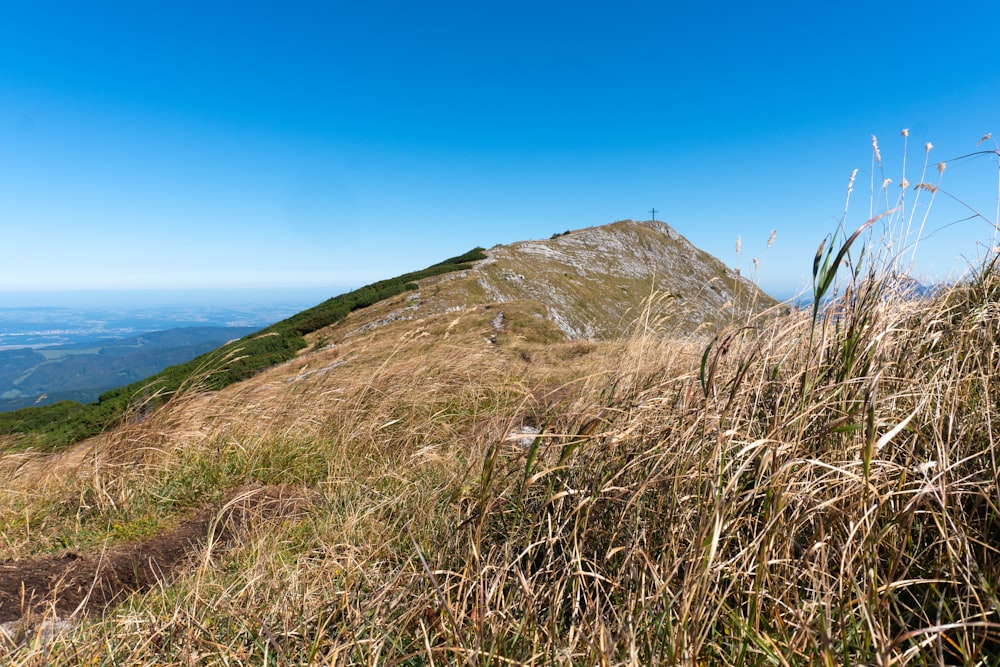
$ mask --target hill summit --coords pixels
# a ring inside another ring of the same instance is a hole
[[[487,250],[489,259],[479,264],[480,284],[491,300],[502,302],[518,299],[533,299],[544,305],[548,316],[571,338],[613,338],[627,332],[646,300],[660,294],[655,314],[677,331],[687,333],[706,328],[715,329],[731,320],[734,314],[745,314],[775,305],[775,301],[714,257],[696,247],[666,223],[655,221],[638,222],[627,220],[565,233],[544,241],[526,241]]]
[[[422,280],[417,290],[351,314],[347,324],[358,334],[396,322],[421,320],[431,316],[479,308],[498,311],[492,321],[497,331],[511,318],[520,317],[521,335],[550,340],[611,340],[632,332],[640,315],[664,335],[712,334],[733,321],[772,307],[778,302],[716,258],[694,246],[665,222],[624,220],[605,225],[564,232],[547,239],[523,241],[484,250],[485,258],[472,263],[467,269]]]

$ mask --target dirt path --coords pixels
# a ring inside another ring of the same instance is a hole
[[[306,501],[301,491],[283,487],[262,487],[235,492],[223,507],[205,507],[194,512],[176,526],[140,543],[117,545],[98,552],[79,554],[73,553],[0,563],[0,623],[35,615],[64,618],[73,615],[98,615],[123,600],[129,593],[145,590],[169,578],[181,568],[191,565],[193,556],[211,539],[215,547],[227,547],[244,529],[251,516],[275,517],[292,515],[301,511]]]

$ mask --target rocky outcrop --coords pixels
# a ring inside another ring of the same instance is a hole
[[[635,222],[629,220],[572,232],[548,240],[526,241],[487,250],[490,259],[476,267],[479,285],[490,300],[502,302],[518,299],[531,299],[543,305],[546,316],[571,338],[612,338],[628,332],[642,313],[651,317],[656,327],[675,334],[716,329],[732,321],[776,304],[774,300],[714,257],[700,250],[664,222]]]

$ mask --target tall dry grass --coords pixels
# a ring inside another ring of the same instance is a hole
[[[267,409],[233,397],[225,427],[173,443],[165,426],[147,455],[47,490],[48,500],[19,496],[4,507],[43,519],[42,536],[68,532],[80,540],[117,516],[150,517],[246,482],[289,484],[314,492],[306,518],[258,520],[232,550],[204,556],[162,586],[61,635],[8,651],[7,664],[565,664],[988,665],[1000,660],[1000,480],[995,449],[1000,390],[1000,260],[991,254],[966,280],[927,297],[908,292],[899,254],[910,206],[886,199],[854,233],[844,224],[815,255],[813,307],[741,322],[708,341],[664,341],[649,322],[627,343],[492,348],[475,332],[442,340],[406,335],[403,342],[358,351],[353,368],[269,397]],[[73,518],[66,505],[83,493],[95,517]],[[13,546],[26,526],[6,518],[5,535]],[[542,432],[524,441],[518,427],[530,421]]]

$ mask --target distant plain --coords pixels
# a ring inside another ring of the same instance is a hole
[[[24,347],[37,348],[56,345],[85,346],[149,332],[184,327],[205,326],[262,327],[316,304],[347,288],[333,286],[300,289],[113,290],[0,292],[0,350]]]
[[[134,382],[175,364],[179,364],[304,309],[337,293],[335,287],[297,290],[232,290],[33,292],[4,293],[0,298],[0,412],[65,400],[87,403],[95,401],[104,391]]]

